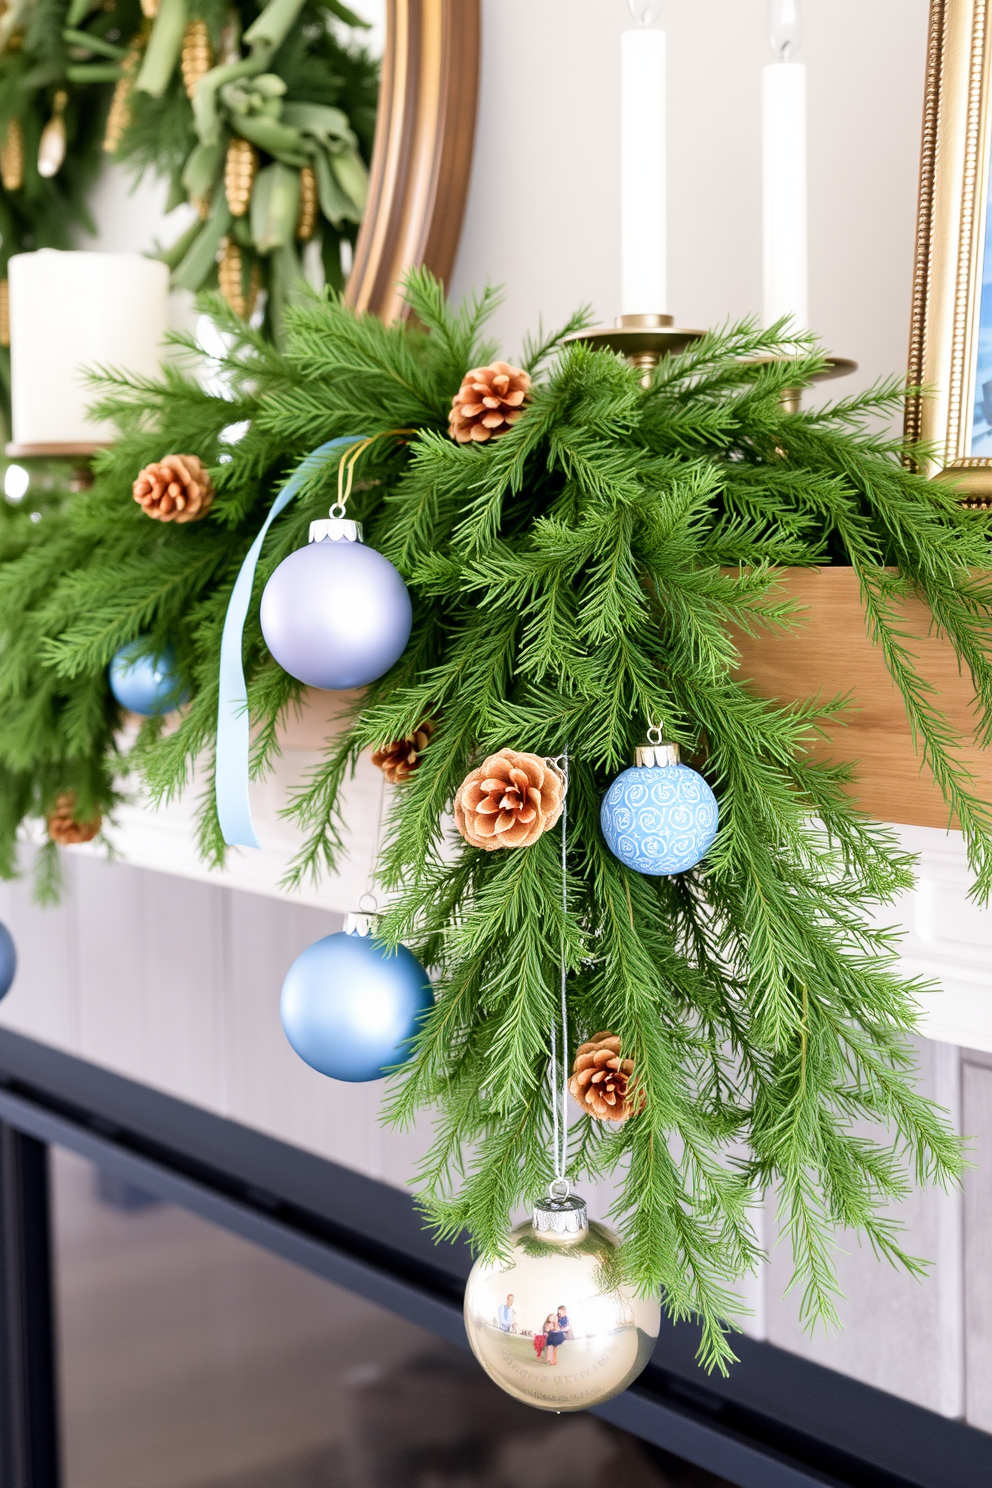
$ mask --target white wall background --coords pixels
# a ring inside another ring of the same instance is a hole
[[[378,1087],[338,1087],[302,1065],[286,1046],[278,1023],[278,986],[292,956],[339,921],[316,910],[75,856],[70,867],[71,897],[58,912],[34,909],[26,886],[0,887],[0,912],[18,939],[23,965],[0,1022],[392,1182],[406,1181],[423,1137],[385,1135],[376,1123]],[[630,21],[625,0],[484,0],[484,53],[477,153],[465,229],[451,288],[461,294],[488,281],[506,286],[495,326],[511,356],[527,330],[559,322],[585,301],[607,320],[618,311],[618,34]],[[805,0],[805,38],[800,55],[810,69],[811,315],[827,346],[862,366],[843,391],[904,369],[907,342],[928,0]],[[789,1257],[777,1248],[752,1294],[756,1334],[942,1412],[992,1430],[992,1298],[987,1243],[992,1211],[992,1058],[925,1041],[920,1047],[923,1084],[976,1139],[966,1195],[917,1195],[904,1209],[909,1245],[936,1261],[935,1276],[923,1285],[899,1276],[851,1244],[841,1259],[845,1331],[835,1339],[802,1335],[793,1298],[783,1300]],[[684,325],[707,326],[760,310],[759,73],[766,59],[766,0],[664,0],[662,22],[669,34],[670,309]],[[959,977],[956,1008],[988,1001],[989,921],[963,918],[966,934],[951,943],[928,932],[925,913],[910,907],[911,953],[925,970]],[[179,230],[161,219],[162,190],[148,182],[132,193],[120,173],[109,170],[98,195],[99,249],[144,249]],[[936,856],[957,853],[955,841],[934,833]]]

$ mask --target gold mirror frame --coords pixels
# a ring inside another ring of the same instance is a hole
[[[980,304],[992,127],[992,0],[931,0],[921,165],[921,176],[908,374],[911,385],[926,388],[926,393],[908,401],[905,428],[908,439],[925,441],[935,451],[925,473],[957,480],[974,506],[992,505],[992,457],[971,455],[970,442]]]
[[[447,283],[458,246],[470,179],[476,122],[481,33],[480,0],[387,0],[387,28],[369,194],[346,292],[347,301],[357,309],[374,313],[388,322],[406,314],[398,283],[410,268],[425,266]]]

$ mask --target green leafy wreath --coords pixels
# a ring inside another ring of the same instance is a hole
[[[44,247],[71,248],[80,232],[95,231],[86,200],[108,153],[138,174],[153,171],[170,181],[169,209],[190,200],[204,216],[161,252],[177,285],[194,291],[219,285],[232,309],[248,317],[265,290],[264,333],[277,335],[283,307],[304,278],[303,251],[312,243],[320,259],[320,276],[335,289],[343,286],[342,245],[354,243],[364,203],[375,124],[379,64],[340,28],[366,25],[339,0],[246,0],[144,0],[147,15],[136,0],[13,0],[0,18],[0,385],[9,404],[9,327],[6,304],[7,260],[16,253]]]
[[[822,411],[784,412],[780,397],[823,366],[818,348],[744,325],[711,335],[659,367],[648,390],[619,358],[551,337],[524,350],[534,398],[515,425],[490,443],[453,443],[446,424],[462,376],[496,352],[481,336],[492,294],[453,310],[426,273],[410,280],[411,322],[388,327],[325,296],[289,307],[282,351],[213,302],[231,346],[223,366],[229,397],[206,392],[192,370],[169,366],[160,382],[109,383],[97,411],[122,429],[89,491],[50,503],[35,523],[9,510],[0,517],[0,847],[4,872],[15,872],[17,826],[72,791],[81,817],[114,810],[124,768],[106,667],[119,647],[138,638],[151,655],[170,642],[192,699],[174,732],[149,719],[128,762],[160,800],[180,791],[213,748],[221,629],[235,577],[280,484],[305,453],[336,436],[416,429],[406,443],[380,438],[369,448],[352,503],[370,542],[396,563],[414,595],[414,631],[404,656],[356,705],[350,727],[285,809],[307,836],[292,881],[332,865],[345,842],[338,795],[360,752],[434,727],[415,773],[393,791],[379,876],[390,897],[386,931],[436,970],[436,1005],[411,1061],[394,1077],[390,1118],[404,1124],[425,1108],[436,1113],[435,1142],[419,1176],[422,1204],[442,1234],[467,1229],[483,1253],[501,1252],[511,1211],[551,1178],[547,1058],[564,945],[575,1041],[609,1028],[632,1063],[645,1105],[619,1127],[584,1119],[574,1127],[568,1176],[613,1175],[630,1279],[661,1294],[671,1315],[701,1319],[704,1363],[725,1368],[738,1281],[760,1255],[750,1216],[764,1192],[776,1193],[807,1320],[835,1315],[831,1235],[845,1227],[865,1236],[878,1254],[918,1272],[887,1206],[917,1181],[955,1181],[962,1154],[943,1113],[916,1091],[910,1041],[926,986],[897,972],[897,932],[880,927],[878,912],[913,883],[913,863],[887,827],[863,816],[841,788],[854,767],[813,763],[804,744],[843,703],[818,700],[787,708],[755,696],[736,675],[732,632],[796,627],[800,619],[776,593],[780,567],[844,562],[856,570],[869,620],[923,749],[963,830],[981,898],[992,888],[992,807],[976,796],[935,697],[901,642],[899,601],[921,596],[974,680],[983,739],[991,723],[989,528],[907,467],[900,443],[874,431],[905,395],[894,381]],[[646,879],[607,851],[598,826],[600,799],[651,718],[659,716],[720,797],[721,832],[701,867],[674,878]],[[468,769],[500,747],[571,757],[567,914],[563,913],[557,830],[516,851],[450,850],[445,816]],[[275,524],[262,558],[244,645],[258,774],[277,751],[277,727],[302,690],[267,654],[257,618],[261,585],[328,506],[330,467]],[[206,519],[181,526],[149,521],[130,492],[137,470],[179,448],[203,460],[218,492]],[[224,851],[210,794],[201,805],[201,848],[215,862]]]

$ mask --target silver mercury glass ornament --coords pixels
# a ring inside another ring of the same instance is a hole
[[[568,1192],[567,1182],[556,1180],[551,1196],[536,1203],[531,1220],[516,1227],[509,1235],[511,1251],[506,1261],[477,1260],[467,1281],[464,1306],[465,1325],[472,1350],[487,1374],[510,1396],[541,1409],[558,1412],[583,1410],[618,1395],[638,1377],[651,1357],[660,1327],[659,1301],[643,1298],[617,1280],[620,1239],[610,1228],[589,1219],[585,1200]]]

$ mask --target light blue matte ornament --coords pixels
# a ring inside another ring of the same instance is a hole
[[[283,985],[280,1010],[284,1031],[296,1054],[320,1073],[345,1082],[366,1082],[381,1078],[390,1067],[403,1063],[411,1056],[411,1042],[433,1000],[431,983],[423,967],[404,945],[391,950],[374,937],[375,915],[349,914],[344,930],[314,942],[292,963]]]
[[[268,648],[282,668],[305,685],[326,690],[343,690],[364,686],[384,675],[405,650],[412,627],[412,606],[407,588],[397,569],[383,555],[363,544],[360,523],[334,515],[329,519],[311,523],[308,546],[291,553],[275,570],[263,591],[260,613],[261,630]]]
[[[167,644],[156,657],[141,652],[143,642],[135,641],[127,644],[118,651],[111,662],[109,677],[112,693],[122,707],[143,716],[159,716],[174,709],[188,699],[188,692],[183,691],[172,648]]]
[[[0,1000],[4,997],[10,989],[16,975],[17,963],[17,957],[16,948],[12,937],[6,926],[0,921]]]
[[[678,745],[662,741],[660,728],[652,724],[646,745],[636,748],[634,766],[621,773],[606,791],[601,808],[601,827],[609,848],[623,864],[645,875],[658,876],[682,873],[698,864],[712,845],[718,829],[718,803],[708,784],[698,772],[679,762]]]

